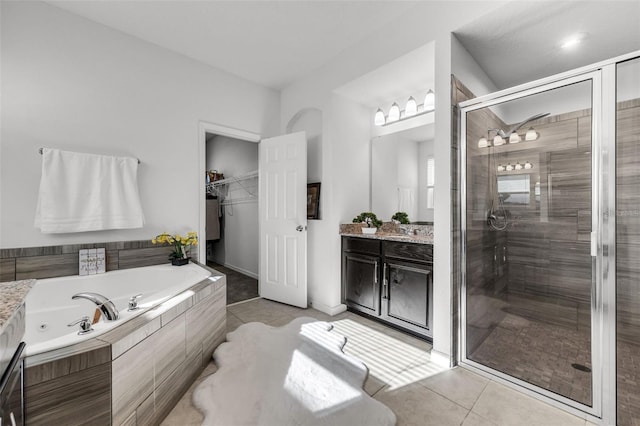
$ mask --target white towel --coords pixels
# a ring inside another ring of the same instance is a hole
[[[416,202],[415,189],[411,188],[406,188],[398,187],[398,211],[408,213],[409,218],[413,218],[417,216],[416,206]]]
[[[42,170],[35,224],[44,233],[67,233],[114,229],[139,228],[143,226],[144,220],[138,191],[137,178],[138,159],[69,152],[44,148],[42,155]]]

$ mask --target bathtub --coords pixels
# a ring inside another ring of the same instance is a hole
[[[31,426],[57,424],[69,426],[88,424],[159,424],[209,363],[214,350],[226,338],[226,276],[216,271],[193,263],[178,267],[167,264],[108,272],[100,275],[64,277],[38,280],[26,299],[26,351],[24,376],[25,416]],[[93,326],[94,332],[78,336],[79,326],[67,327],[70,323],[84,316],[93,317],[97,305],[85,299],[70,299],[78,292],[93,292],[101,294],[113,301],[121,316],[117,321],[100,321]],[[138,294],[144,295],[138,300],[141,309],[127,312],[129,298]]]
[[[24,339],[26,343],[26,355],[30,356],[57,349],[97,337],[154,307],[178,295],[184,298],[190,296],[189,292],[182,293],[187,289],[209,277],[211,272],[193,263],[178,267],[167,264],[112,271],[103,274],[83,276],[72,276],[44,279],[39,279],[26,298],[26,327]],[[114,321],[105,321],[103,317],[93,327],[94,331],[78,336],[79,325],[67,326],[86,315],[92,319],[97,306],[91,301],[84,299],[72,299],[73,294],[82,292],[92,292],[101,294],[111,300],[119,311],[119,319]],[[130,297],[142,294],[138,301],[139,310],[127,311]]]

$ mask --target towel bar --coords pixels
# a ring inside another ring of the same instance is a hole
[[[43,148],[39,148],[38,152],[42,155],[43,153]],[[137,160],[138,164],[141,164],[141,162],[138,158]]]

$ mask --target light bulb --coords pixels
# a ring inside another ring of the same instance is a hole
[[[499,135],[496,135],[493,140],[493,146],[500,146],[504,144],[505,142],[503,138]]]
[[[374,124],[377,126],[381,126],[385,124],[385,116],[383,111],[379,108],[378,109],[375,114],[374,119]]]
[[[434,109],[435,101],[435,95],[433,91],[429,90],[426,95],[425,98],[423,107],[425,111],[431,110]]]
[[[405,108],[405,116],[408,117],[412,116],[417,114],[417,104],[414,98],[411,96],[408,100],[406,105]]]
[[[524,169],[527,169],[528,170],[533,168],[533,166],[530,162],[526,161],[524,165]]]
[[[488,143],[487,139],[485,137],[481,137],[478,141],[478,148],[485,148],[489,146]]]
[[[516,169],[514,170],[521,170],[523,169],[523,165],[522,165],[518,162],[517,162],[514,168]]]
[[[504,166],[500,165],[498,165],[497,170],[499,172],[504,171]]]
[[[506,166],[505,170],[508,171],[512,171],[514,168],[510,163]]]
[[[509,137],[509,143],[517,143],[521,141],[521,137],[519,135],[516,131],[513,131]]]
[[[389,122],[394,122],[399,120],[400,116],[400,110],[398,104],[394,102],[390,110],[387,118]]]
[[[537,140],[538,136],[539,136],[537,132],[535,131],[533,127],[532,127],[526,132],[525,139],[527,141],[532,141]]]

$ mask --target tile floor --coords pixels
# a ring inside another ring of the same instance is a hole
[[[227,276],[227,304],[231,304],[258,297],[258,283],[257,279],[248,276],[213,262],[207,262],[207,266],[211,267]]]
[[[388,406],[396,413],[398,426],[409,425],[463,425],[467,426],[496,425],[539,425],[550,426],[591,425],[585,421],[511,389],[461,368],[445,369],[430,362],[430,344],[360,316],[347,312],[332,317],[310,308],[305,310],[261,299],[257,299],[227,307],[227,330],[231,331],[246,322],[260,321],[273,326],[282,326],[298,316],[306,316],[333,323],[335,331],[347,337],[345,352],[361,359],[370,368],[370,375],[364,387],[368,393]],[[215,373],[216,367],[213,361],[205,370],[161,425],[168,426],[200,425],[203,417],[191,404],[191,396],[194,388],[209,375]]]

